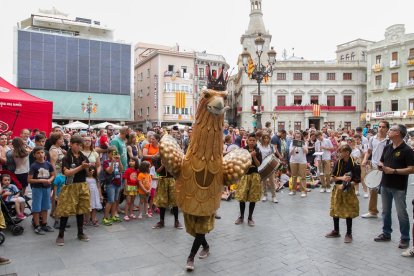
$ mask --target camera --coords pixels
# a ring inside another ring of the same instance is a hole
[[[293,141],[292,145],[296,147],[302,147],[303,145],[303,141],[299,140],[293,140]]]

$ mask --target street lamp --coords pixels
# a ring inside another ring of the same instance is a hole
[[[248,74],[249,78],[256,80],[258,85],[258,99],[257,103],[258,107],[258,110],[256,114],[257,125],[257,129],[262,129],[261,118],[261,103],[260,86],[263,79],[267,80],[267,78],[272,77],[273,70],[274,70],[273,66],[276,61],[276,51],[271,46],[271,50],[267,52],[268,58],[268,66],[261,65],[261,56],[263,52],[263,48],[265,41],[260,32],[255,40],[256,50],[256,54],[258,58],[258,63],[254,64],[250,54],[245,47],[241,55],[242,57],[242,62],[244,67],[244,71]]]
[[[274,133],[276,133],[276,126],[277,114],[275,111],[272,115],[272,117],[274,124]]]
[[[90,127],[90,119],[91,113],[95,113],[97,112],[97,108],[98,104],[92,102],[92,97],[90,96],[86,99],[88,100],[86,104],[83,101],[81,104],[82,110],[85,114],[86,111],[88,114],[88,131]]]

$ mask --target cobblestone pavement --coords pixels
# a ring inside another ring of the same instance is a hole
[[[238,205],[236,201],[223,202],[219,212],[223,219],[216,221],[216,227],[207,237],[212,254],[205,260],[195,259],[195,271],[190,275],[380,275],[414,275],[414,258],[400,257],[402,250],[397,248],[399,240],[399,229],[394,208],[393,215],[394,234],[390,243],[376,243],[372,239],[381,232],[381,219],[363,219],[359,217],[354,220],[353,233],[354,240],[352,244],[344,244],[343,239],[346,226],[343,219],[340,223],[343,236],[337,239],[327,239],[323,236],[333,228],[333,223],[328,214],[330,195],[313,190],[306,199],[299,196],[289,196],[286,188],[277,194],[280,203],[276,204],[270,202],[258,203],[254,215],[256,226],[235,225],[234,221],[238,215]],[[20,276],[29,275],[187,275],[184,268],[193,240],[184,230],[176,230],[173,226],[173,216],[168,213],[166,217],[166,227],[157,231],[150,228],[157,222],[158,216],[137,221],[125,222],[108,227],[87,227],[85,232],[92,238],[87,244],[76,239],[75,218],[69,220],[72,226],[66,233],[65,246],[59,247],[54,244],[57,233],[47,233],[44,237],[34,234],[27,218],[23,223],[26,232],[21,236],[13,236],[6,230],[6,241],[0,248],[0,255],[12,259],[11,264],[0,267],[0,274],[16,273]],[[414,196],[414,186],[409,186],[407,204],[412,223],[412,208],[411,201]],[[366,213],[368,199],[360,198],[360,214]]]

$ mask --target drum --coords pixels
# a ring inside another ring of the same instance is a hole
[[[281,164],[280,160],[275,157],[274,154],[271,154],[264,159],[261,164],[258,168],[258,171],[261,177],[261,179],[264,179],[270,176],[272,172],[273,172],[278,169],[278,168]]]
[[[382,176],[382,171],[376,170],[374,169],[365,176],[365,184],[368,188],[372,189],[377,188],[380,184]]]

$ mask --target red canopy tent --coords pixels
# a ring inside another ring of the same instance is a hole
[[[9,131],[13,131],[13,137],[19,135],[21,130],[25,128],[28,128],[32,130],[36,128],[47,133],[46,134],[50,133],[52,124],[53,102],[41,99],[31,95],[16,87],[0,77],[0,134]]]

